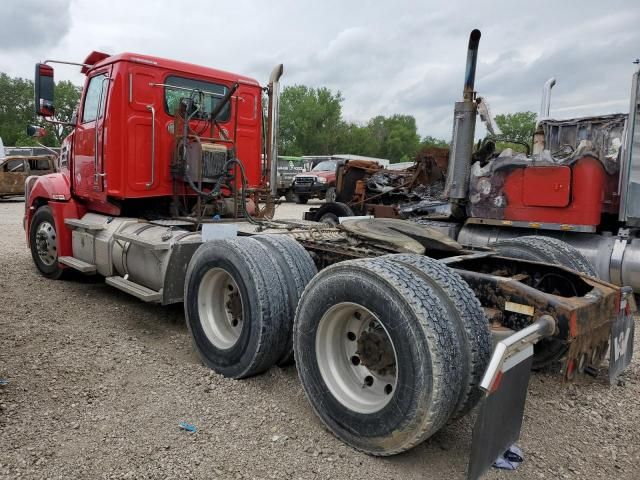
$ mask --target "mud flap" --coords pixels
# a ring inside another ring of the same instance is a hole
[[[633,301],[632,293],[623,289],[623,299],[621,300],[620,313],[617,319],[613,322],[611,330],[609,360],[609,379],[610,385],[614,383],[617,376],[629,366],[633,355],[634,339],[634,315],[636,308]]]
[[[530,344],[528,347],[506,360],[497,376],[496,380],[481,402],[473,432],[471,452],[467,474],[467,480],[478,480],[510,446],[517,441],[520,435],[527,392],[533,360],[533,348]]]

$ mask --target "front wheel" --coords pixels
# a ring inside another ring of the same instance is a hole
[[[57,233],[52,212],[50,206],[42,206],[36,212],[32,218],[29,237],[30,248],[33,260],[37,268],[42,275],[48,278],[57,279],[61,278],[66,271],[58,265],[58,252]]]
[[[297,197],[293,191],[292,189],[289,189],[285,191],[284,195],[286,202],[290,202],[291,203],[296,201]]]
[[[309,200],[309,196],[305,195],[297,194],[295,200],[296,204],[307,204],[308,200]]]

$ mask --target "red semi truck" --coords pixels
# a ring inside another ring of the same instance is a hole
[[[335,228],[316,223],[270,220],[277,191],[276,174],[279,64],[265,87],[247,77],[195,65],[136,54],[109,55],[93,51],[79,66],[86,77],[76,122],[62,146],[60,172],[26,179],[25,232],[35,265],[46,278],[59,279],[71,270],[104,276],[107,283],[148,303],[184,303],[185,317],[195,347],[205,364],[227,377],[242,378],[294,361],[307,398],[325,425],[346,443],[373,455],[392,455],[413,447],[454,419],[481,405],[468,475],[476,479],[519,435],[530,366],[560,361],[566,377],[600,366],[612,337],[617,353],[610,358],[610,378],[614,378],[631,361],[633,298],[627,291],[556,264],[580,266],[582,255],[558,241],[552,256],[544,263],[502,257],[487,249],[470,250],[427,227],[394,220],[359,220]],[[48,121],[54,121],[53,72],[50,61],[36,65],[35,102],[37,113]],[[263,92],[268,96],[268,119],[263,122]],[[497,344],[492,355],[492,335]]]

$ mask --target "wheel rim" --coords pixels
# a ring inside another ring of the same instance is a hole
[[[321,317],[316,336],[316,358],[322,378],[335,399],[350,410],[364,414],[370,414],[381,410],[389,403],[395,394],[398,376],[397,359],[395,347],[383,323],[369,310],[355,303],[343,302],[333,306]]]
[[[202,327],[207,338],[214,346],[220,349],[228,349],[234,346],[242,333],[244,312],[241,295],[234,279],[225,269],[215,268],[208,271],[203,277],[198,290],[198,309]]]
[[[42,221],[37,228],[35,238],[36,248],[37,254],[42,263],[48,266],[54,265],[57,260],[57,237],[54,226],[49,221]]]

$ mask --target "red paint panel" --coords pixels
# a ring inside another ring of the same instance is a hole
[[[507,205],[504,210],[504,220],[597,226],[600,222],[606,185],[606,175],[602,164],[595,158],[587,156],[578,160],[570,167],[572,171],[569,204],[564,207],[534,206],[526,205],[523,198],[524,186],[524,168],[519,168],[510,173],[505,180],[503,191],[507,199]]]
[[[548,167],[528,167],[524,169],[523,180],[523,192],[522,197],[524,206],[543,207],[565,207],[569,205],[570,199],[570,191],[571,169],[567,166],[556,166]]]

